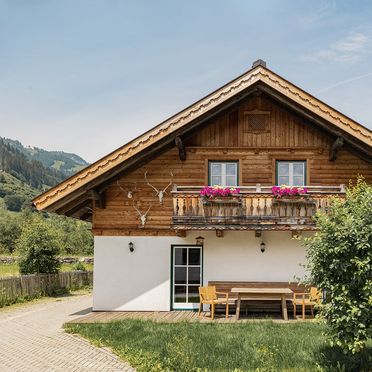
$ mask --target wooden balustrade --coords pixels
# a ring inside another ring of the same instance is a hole
[[[209,199],[200,196],[201,187],[187,186],[175,187],[173,191],[173,229],[232,229],[236,230],[241,229],[293,229],[297,228],[310,230],[315,228],[313,217],[318,210],[327,211],[331,198],[344,196],[344,186],[309,186],[307,194],[299,196],[291,196],[279,198],[271,194],[271,186],[258,186],[241,187],[239,195],[231,197],[224,197]]]

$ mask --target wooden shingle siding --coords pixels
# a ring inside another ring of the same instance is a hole
[[[170,170],[174,175],[173,184],[187,186],[204,186],[208,181],[208,160],[239,160],[240,185],[247,186],[258,184],[269,185],[275,184],[275,160],[307,160],[307,184],[321,186],[347,184],[350,179],[354,179],[360,174],[372,183],[372,166],[362,159],[347,146],[341,148],[335,161],[329,161],[329,150],[333,139],[314,127],[303,123],[272,101],[261,96],[248,99],[239,106],[220,115],[190,137],[183,140],[186,147],[186,161],[180,160],[177,148],[172,149],[160,155],[145,165],[120,179],[120,186],[126,190],[133,189],[133,183],[137,183],[137,189],[130,200],[114,181],[105,192],[105,209],[94,209],[93,222],[93,232],[98,235],[175,235],[170,229],[173,208],[170,192],[165,196],[162,206],[152,189],[144,181],[144,174],[147,169],[149,181],[158,189],[162,189],[170,182]],[[270,111],[269,122],[266,132],[257,134],[243,131],[244,112],[254,110]],[[151,205],[145,228],[139,228],[140,223],[133,203],[143,212]]]

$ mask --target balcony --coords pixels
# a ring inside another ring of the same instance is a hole
[[[315,225],[313,217],[318,210],[327,211],[330,203],[331,198],[343,198],[345,194],[345,185],[335,186],[307,186],[308,191],[306,195],[276,198],[271,191],[271,186],[240,186],[240,194],[236,196],[216,198],[211,200],[206,199],[200,196],[201,187],[189,186],[175,186],[172,192],[173,198],[173,207],[172,228],[177,231],[188,230],[259,230],[315,230]]]

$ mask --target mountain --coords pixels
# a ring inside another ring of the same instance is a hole
[[[61,151],[48,151],[40,148],[28,146],[24,147],[20,141],[0,137],[5,143],[17,149],[26,156],[29,160],[33,161],[33,160],[41,162],[46,168],[52,168],[61,172],[68,176],[73,174],[85,167],[89,165],[84,159],[77,155],[72,153],[68,153]]]
[[[0,199],[3,199],[8,210],[18,211],[35,196],[39,193],[55,185],[77,171],[88,165],[86,161],[77,155],[58,151],[48,151],[33,147],[25,147],[18,141],[2,138],[0,136]]]

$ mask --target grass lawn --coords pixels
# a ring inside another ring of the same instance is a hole
[[[17,263],[13,263],[11,264],[0,264],[0,277],[9,276],[19,275],[19,267]],[[73,270],[73,268],[74,264],[62,264],[61,269],[61,271],[66,272],[64,271],[69,271]],[[87,270],[92,271],[93,271],[93,264],[84,264]]]
[[[157,323],[150,321],[125,319],[108,323],[78,324],[66,324],[65,327],[68,332],[79,334],[99,346],[110,347],[113,351],[140,371],[148,372],[153,371],[235,371],[253,371],[257,372],[270,371],[342,371],[346,372],[357,371],[370,371],[368,359],[372,361],[372,343],[363,355],[356,358],[345,357],[339,350],[328,347],[323,335],[324,325],[314,322],[296,322],[284,323],[265,321],[229,324],[188,322],[170,323]]]

